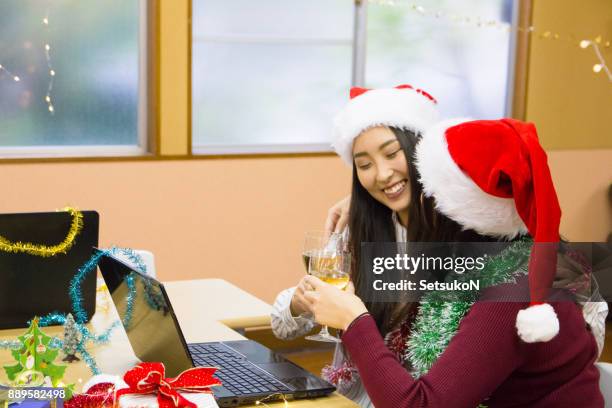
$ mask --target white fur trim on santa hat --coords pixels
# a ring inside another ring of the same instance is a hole
[[[541,342],[547,342],[556,336],[559,331],[559,320],[553,308],[550,304],[545,303],[543,304],[535,305],[519,311],[516,320],[516,326],[519,335],[522,340],[528,343]]]
[[[393,88],[389,89],[376,89],[370,90],[352,99],[334,119],[334,132],[332,146],[340,157],[351,167],[353,162],[352,149],[354,139],[365,130],[377,126],[386,126],[395,127],[416,132],[422,132],[439,120],[439,114],[433,101],[415,90],[406,88],[402,89]]]
[[[457,166],[449,152],[445,133],[448,128],[470,120],[471,119],[452,119],[438,123],[427,130],[416,147],[416,163],[425,195],[429,197],[434,197],[437,210],[459,224],[465,229],[471,229],[482,235],[511,239],[519,234],[527,233],[527,229],[516,209],[514,199],[496,197],[485,192],[468,176]]]

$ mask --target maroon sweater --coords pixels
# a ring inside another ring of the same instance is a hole
[[[373,318],[369,315],[364,315],[356,320],[342,336],[343,342],[358,370],[362,381],[374,405],[379,408],[430,407],[475,408],[480,403],[490,407],[535,407],[539,408],[578,407],[604,407],[604,402],[599,387],[599,373],[594,364],[597,354],[595,339],[586,327],[580,309],[573,302],[560,302],[552,304],[560,321],[560,333],[549,342],[527,343],[520,341],[515,326],[516,313],[526,304],[520,303],[476,302],[461,322],[457,332],[446,349],[427,374],[415,380],[386,347]]]

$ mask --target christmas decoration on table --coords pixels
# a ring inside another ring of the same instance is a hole
[[[112,247],[95,253],[76,273],[69,286],[69,295],[71,299],[74,325],[79,334],[79,340],[75,342],[73,332],[69,338],[70,342],[66,350],[70,350],[67,354],[75,357],[79,355],[90,369],[93,375],[101,373],[94,358],[87,350],[87,345],[91,343],[99,345],[108,343],[113,330],[122,325],[117,320],[99,334],[91,333],[86,324],[87,314],[83,306],[83,299],[81,284],[87,275],[95,271],[100,260],[103,256],[119,254],[125,254],[135,266],[136,271],[146,275],[146,267],[140,256],[132,249]],[[134,302],[136,297],[136,281],[140,275],[132,274],[125,278],[128,289],[126,308],[123,318],[123,323],[126,327],[130,324],[133,313]],[[167,307],[160,293],[156,293],[153,287],[147,290],[146,279],[140,279],[145,286],[145,295],[148,305],[153,309],[167,311]],[[52,313],[38,319],[38,325],[42,327],[52,325],[67,325],[68,315],[60,313]],[[20,342],[0,340],[0,349],[20,349]],[[52,340],[54,347],[64,348],[65,339],[53,338]]]
[[[135,407],[142,408],[212,408],[217,406],[210,387],[222,385],[213,375],[217,368],[203,367],[193,368],[185,371],[174,378],[165,378],[165,368],[163,363],[140,363],[125,374],[122,380],[115,376],[102,375],[94,376],[83,388],[83,394],[76,395],[70,400],[65,403],[66,408],[113,407],[117,406],[127,408]]]
[[[73,245],[77,236],[83,228],[83,216],[81,212],[71,207],[67,207],[62,210],[71,214],[72,218],[71,225],[64,240],[58,244],[49,246],[26,242],[12,242],[0,235],[0,251],[12,253],[25,253],[36,256],[45,257],[51,257],[60,254],[66,254],[67,252]]]
[[[81,334],[78,329],[74,320],[73,316],[69,313],[64,324],[64,338],[63,342],[62,349],[65,354],[65,356],[62,361],[70,362],[79,361],[81,360],[75,355],[78,351],[78,346],[80,342]]]
[[[69,293],[72,303],[72,308],[74,319],[74,325],[80,334],[80,338],[75,347],[70,346],[76,350],[73,355],[80,355],[90,369],[93,374],[99,374],[100,371],[95,360],[87,350],[87,343],[93,343],[99,345],[108,343],[113,330],[121,325],[118,321],[113,323],[105,330],[100,334],[92,334],[86,325],[87,314],[83,307],[83,300],[81,284],[87,275],[95,271],[100,259],[104,256],[121,253],[134,260],[137,270],[142,273],[146,273],[146,268],[139,256],[132,249],[113,247],[96,252],[77,272],[71,282],[69,288]],[[137,274],[132,274],[125,278],[128,288],[127,305],[123,319],[123,323],[126,327],[129,326],[133,313],[133,307],[136,294],[136,278]],[[40,319],[40,325],[44,326],[58,324],[65,325],[67,320],[67,315],[59,313],[52,313]]]
[[[103,374],[94,375],[94,376],[83,385],[83,393],[74,395],[71,399],[64,402],[64,408],[112,408],[114,405],[116,390],[129,387],[120,377]]]
[[[15,349],[20,348],[21,344],[16,340],[0,340],[0,349]]]
[[[52,338],[44,333],[38,326],[38,319],[34,318],[28,330],[22,335],[17,338],[22,347],[12,350],[11,354],[17,363],[13,365],[5,365],[4,369],[12,386],[25,387],[36,387],[40,386],[49,387],[65,387],[66,395],[70,396],[73,391],[74,385],[65,385],[62,381],[66,366],[53,364],[60,350],[53,345]]]
[[[159,408],[181,408],[186,407],[197,408],[196,404],[180,393],[180,392],[212,394],[210,387],[221,385],[221,381],[212,376],[218,368],[206,367],[199,367],[189,369],[181,373],[176,378],[165,378],[165,366],[161,363],[142,363],[127,372],[124,376],[124,381],[128,384],[129,388],[125,388],[117,391],[116,396],[120,406],[128,408],[130,406],[121,404],[121,396],[132,394],[152,394],[156,396],[157,401]]]
[[[104,278],[99,277],[97,281],[96,294],[96,311],[101,311],[107,313],[109,310],[112,303],[112,299],[109,294],[108,289],[103,279]]]

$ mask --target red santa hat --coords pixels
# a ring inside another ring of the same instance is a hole
[[[389,126],[420,133],[424,132],[427,128],[435,124],[440,118],[436,107],[437,101],[428,93],[420,89],[414,88],[410,85],[400,85],[394,88],[384,89],[350,88],[350,100],[335,118],[334,123],[333,148],[342,159],[351,167],[353,162],[352,148],[354,139],[367,129],[378,126]]]
[[[526,342],[549,341],[559,332],[559,321],[551,305],[546,303],[549,290],[552,286],[556,270],[556,258],[561,212],[548,165],[546,154],[540,145],[534,125],[511,119],[470,121],[464,119],[441,122],[427,130],[416,148],[416,163],[425,194],[435,199],[437,210],[460,224],[466,229],[471,229],[483,235],[505,238],[511,238],[528,231],[535,241],[529,261],[529,276],[530,306],[517,314],[516,326],[520,337]]]

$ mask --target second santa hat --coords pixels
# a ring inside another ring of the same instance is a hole
[[[353,156],[352,151],[354,139],[367,129],[378,126],[393,127],[411,131],[420,134],[440,120],[436,106],[437,102],[430,94],[421,89],[415,88],[410,85],[400,85],[394,88],[371,89],[354,87],[350,91],[350,100],[334,119],[334,132],[332,145],[334,149],[347,165],[352,166],[353,162]]]
[[[466,228],[487,236],[511,238],[529,231],[535,242],[530,257],[529,274],[530,306],[518,313],[516,324],[519,335],[526,342],[549,341],[559,332],[559,322],[553,307],[546,302],[556,271],[556,257],[561,211],[548,166],[546,154],[539,143],[535,127],[531,124],[510,119],[473,121],[456,120],[439,123],[426,131],[416,149],[417,166],[425,195],[435,197],[436,209]]]

